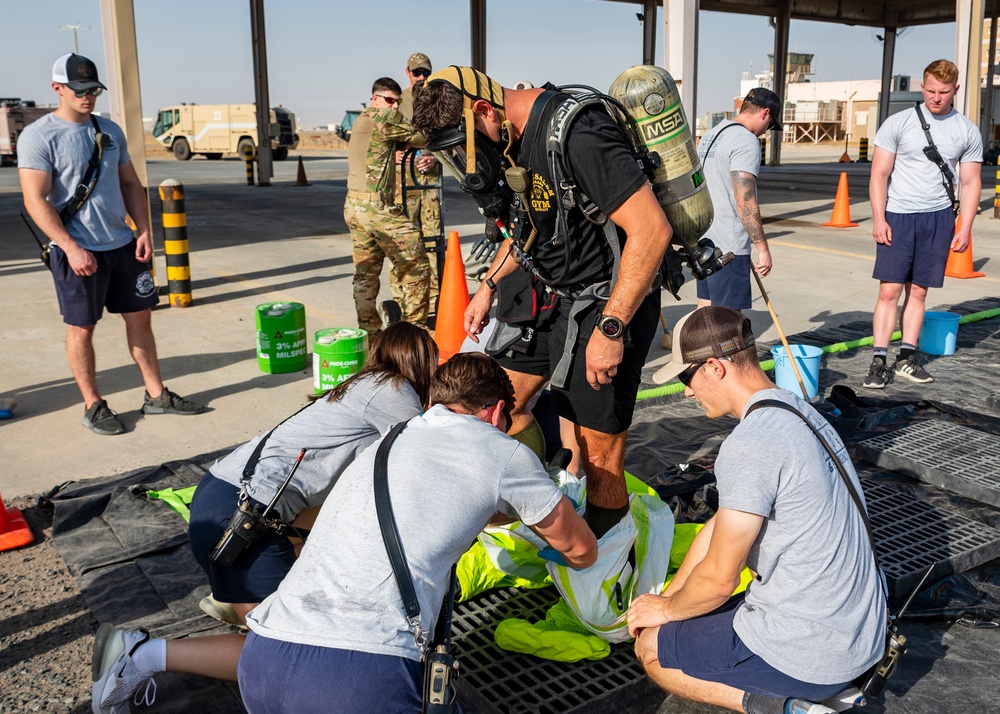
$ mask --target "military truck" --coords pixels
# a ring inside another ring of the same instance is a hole
[[[364,110],[363,108],[347,110],[341,123],[335,126],[334,131],[338,137],[345,141],[349,141],[354,121],[357,119]]]
[[[16,145],[20,134],[27,125],[48,113],[54,111],[55,107],[37,107],[34,101],[22,100],[18,98],[0,98],[0,166],[12,165],[16,163]]]
[[[198,153],[216,161],[228,152],[242,157],[247,146],[255,157],[257,133],[256,109],[254,104],[232,105],[210,105],[183,104],[159,109],[152,135],[179,160],[186,161]],[[270,110],[269,135],[274,160],[281,161],[287,159],[289,150],[297,148],[299,140],[296,130],[294,113],[282,107],[275,107]]]

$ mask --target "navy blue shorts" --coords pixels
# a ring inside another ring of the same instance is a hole
[[[195,559],[208,576],[214,597],[221,602],[234,603],[259,603],[275,591],[296,560],[293,546],[287,537],[270,532],[259,541],[247,547],[231,567],[223,567],[210,560],[209,555],[223,534],[237,505],[239,489],[209,473],[202,478],[190,503],[189,542]]]
[[[785,675],[751,652],[736,633],[733,624],[736,612],[745,597],[741,594],[732,598],[713,612],[690,620],[672,622],[659,627],[657,642],[657,652],[660,665],[666,669],[676,669],[696,679],[721,683],[743,691],[780,697],[796,697],[816,702],[833,696],[850,686],[850,682],[828,685],[807,683]],[[822,657],[822,643],[817,643],[817,656]]]
[[[713,306],[727,307],[737,310],[745,310],[750,308],[752,303],[750,271],[751,267],[751,255],[735,255],[732,261],[721,270],[703,280],[696,281],[696,294],[699,299],[710,300]]]
[[[911,283],[926,288],[939,288],[943,286],[947,260],[955,230],[955,216],[951,208],[945,208],[935,212],[908,214],[885,212],[886,220],[891,230],[891,245],[876,244],[876,260],[872,278],[885,282],[899,284]]]
[[[51,268],[61,313],[66,324],[81,327],[95,326],[101,318],[105,308],[111,313],[132,313],[152,308],[158,303],[159,297],[149,270],[149,264],[135,260],[136,240],[129,244],[109,251],[91,251],[97,263],[97,270],[91,276],[80,276],[74,273],[64,252],[53,244],[51,251]]]
[[[250,632],[243,647],[238,667],[239,688],[244,705],[250,714],[326,714],[330,712],[409,714],[422,711],[422,668],[419,662],[401,657],[298,644],[263,637]],[[462,711],[456,701],[456,712]]]
[[[608,434],[618,434],[628,429],[631,422],[642,371],[651,341],[656,332],[659,318],[660,296],[658,290],[646,296],[630,322],[628,341],[623,358],[611,383],[595,391],[586,379],[586,348],[604,303],[597,303],[579,314],[579,333],[566,389],[551,387],[553,409],[559,415],[582,427]],[[562,355],[567,333],[568,317],[573,301],[561,299],[556,316],[546,325],[538,329],[528,352],[496,356],[498,363],[510,371],[550,378]]]

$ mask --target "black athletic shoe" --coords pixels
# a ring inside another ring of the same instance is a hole
[[[125,432],[126,430],[124,426],[118,418],[116,413],[109,409],[105,400],[97,400],[90,408],[86,409],[82,424],[97,434],[102,435],[117,435]]]
[[[869,389],[884,389],[886,385],[893,382],[893,374],[887,366],[884,360],[876,358],[872,362],[868,374],[864,380],[862,386]]]
[[[916,383],[932,383],[934,379],[919,363],[913,354],[905,360],[901,360],[897,359],[893,367],[894,374],[898,376],[904,377]]]
[[[205,409],[204,405],[185,399],[171,392],[165,386],[163,391],[155,400],[146,392],[144,398],[144,403],[142,407],[142,413],[147,415],[158,414],[192,415],[202,413]]]

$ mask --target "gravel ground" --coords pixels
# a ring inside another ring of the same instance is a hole
[[[90,667],[92,642],[97,626],[52,540],[52,508],[38,506],[36,498],[16,498],[7,502],[6,506],[20,509],[36,538],[35,542],[21,548],[0,553],[0,713],[41,712],[84,714],[90,713]]]

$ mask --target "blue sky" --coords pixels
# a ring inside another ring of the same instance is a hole
[[[373,79],[391,75],[403,84],[405,60],[413,50],[426,52],[437,66],[470,63],[469,0],[268,0],[265,7],[271,103],[290,107],[306,127],[339,123],[346,109],[368,100]],[[622,69],[642,61],[642,27],[636,16],[641,5],[599,0],[488,0],[487,64],[489,73],[508,86],[519,80],[583,83],[606,89]],[[135,0],[144,116],[153,116],[158,107],[184,102],[234,103],[254,100],[248,0]],[[78,33],[80,53],[91,57],[103,72],[105,66],[99,0],[44,0],[33,2],[3,2],[4,41],[0,45],[0,96],[17,96],[42,102],[56,100],[49,87],[52,61],[73,48],[73,33],[57,30],[60,25],[78,24],[92,28]],[[742,71],[766,69],[774,35],[765,17],[702,12],[700,29],[698,113],[731,109]],[[871,29],[794,21],[790,33],[790,50],[816,54],[817,80],[875,79],[881,75],[881,49]],[[898,39],[894,72],[917,77],[929,60],[955,57],[954,24],[913,27]],[[657,62],[663,62],[662,17],[658,17]],[[106,99],[101,99],[97,110],[107,110]]]

